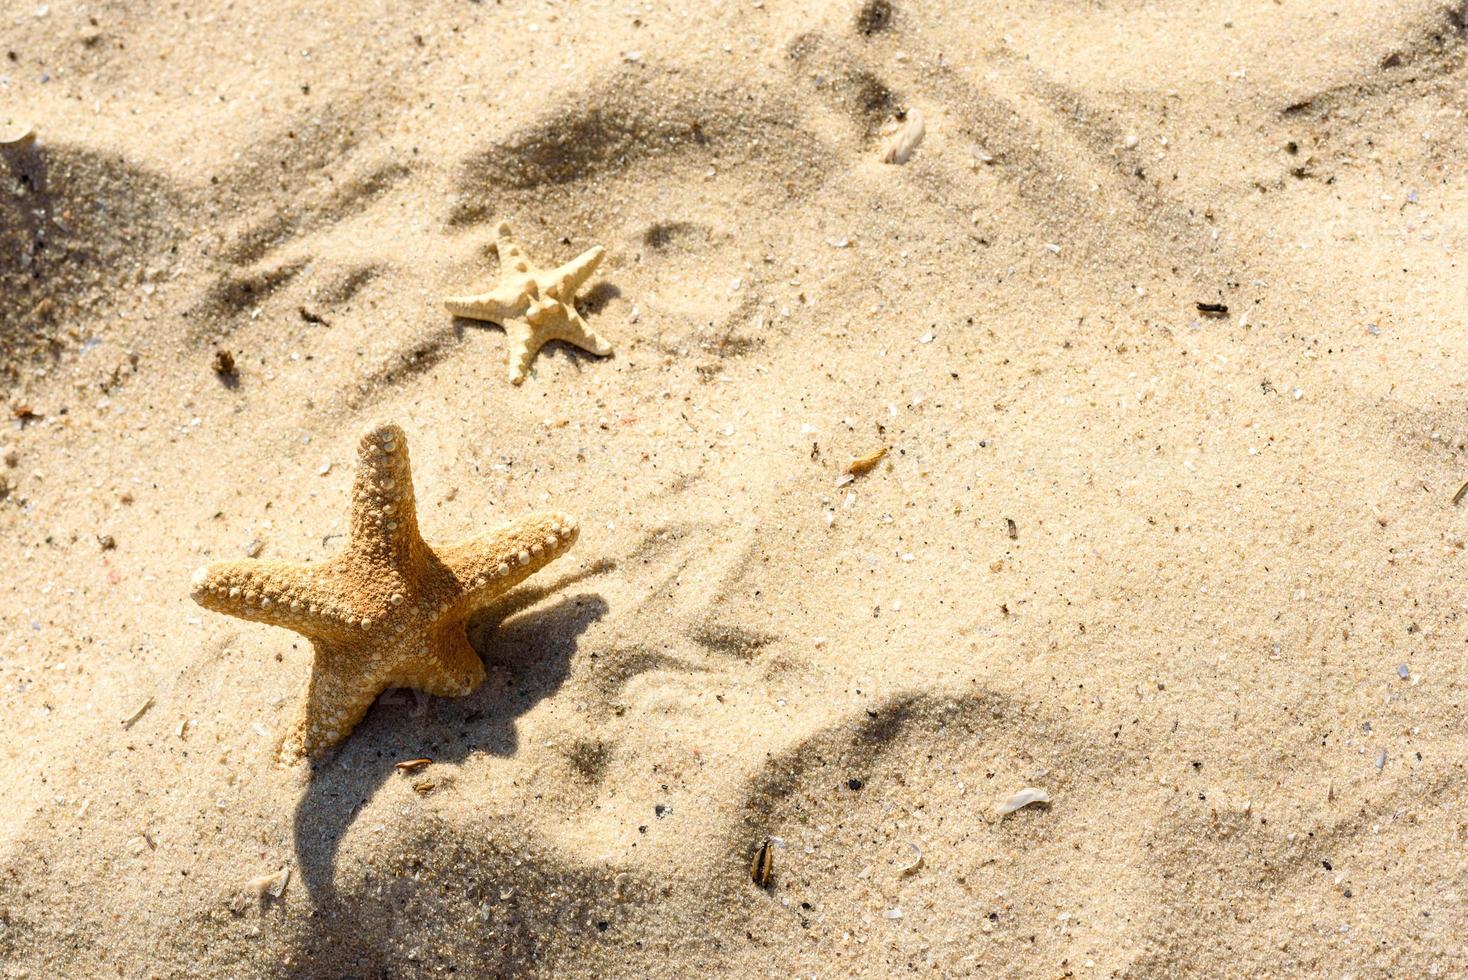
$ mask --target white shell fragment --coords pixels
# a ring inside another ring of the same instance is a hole
[[[904,121],[886,138],[881,157],[883,163],[904,165],[911,157],[925,135],[925,124],[923,114],[917,108],[908,108]]]
[[[21,124],[8,127],[0,128],[0,146],[11,148],[22,148],[32,143],[35,138],[35,132],[33,127],[27,124]]]
[[[248,882],[247,888],[261,900],[268,896],[275,899],[279,899],[283,893],[289,880],[290,872],[290,866],[286,866],[276,873],[261,876]]]
[[[924,858],[921,850],[914,842],[904,842],[911,851],[913,856],[911,861],[904,866],[898,869],[898,876],[900,877],[915,873],[923,864]]]
[[[998,807],[1000,818],[1033,804],[1047,804],[1051,802],[1051,797],[1046,789],[1035,787],[1025,787],[1011,796]]]

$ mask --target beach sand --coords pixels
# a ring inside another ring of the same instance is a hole
[[[1468,481],[1468,9],[1461,0],[1019,3],[518,3],[26,1],[0,14],[0,138],[34,129],[33,143],[0,145],[0,365],[7,401],[0,462],[0,976],[591,976],[1442,977],[1468,975],[1468,716],[1465,712]],[[580,542],[470,628],[489,679],[460,700],[390,692],[315,772],[272,765],[311,661],[301,636],[202,610],[188,596],[197,565],[246,556],[319,562],[342,548],[358,433],[379,417],[407,432],[425,538],[449,541],[538,508],[576,514]],[[503,330],[445,314],[441,299],[495,282],[494,226],[503,219],[545,264],[607,248],[580,308],[616,351],[604,359],[552,343],[519,388],[506,381]],[[905,165],[882,162],[890,131],[917,110],[925,133]],[[1001,818],[1000,804],[1027,786],[1051,798]],[[757,887],[750,864],[768,837],[772,880]],[[843,484],[846,465],[885,446],[887,458]]]

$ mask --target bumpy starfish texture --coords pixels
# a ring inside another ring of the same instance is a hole
[[[369,427],[360,440],[348,545],[342,553],[318,565],[264,560],[221,562],[197,570],[192,581],[192,597],[204,607],[244,619],[286,627],[307,637],[315,650],[312,668],[298,712],[280,747],[279,760],[287,764],[321,754],[347,736],[382,690],[409,686],[436,696],[460,696],[472,692],[486,676],[483,664],[467,640],[465,620],[570,548],[579,534],[574,518],[559,512],[530,513],[474,538],[447,546],[426,544],[419,534],[408,453],[402,431],[392,424]]]
[[[487,293],[445,299],[445,306],[453,315],[500,324],[506,330],[509,380],[516,385],[523,383],[534,355],[549,340],[561,340],[600,356],[611,354],[612,345],[590,328],[574,307],[575,292],[586,282],[606,253],[602,246],[596,246],[563,265],[546,271],[535,267],[512,237],[507,222],[497,226],[497,249],[501,266],[501,281]]]

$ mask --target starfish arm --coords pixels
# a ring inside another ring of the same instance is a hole
[[[414,688],[437,697],[454,697],[466,695],[478,687],[485,677],[485,669],[482,660],[469,643],[463,621],[457,619],[431,634],[428,639],[427,657],[417,663],[413,669],[393,678],[398,685]]]
[[[455,604],[456,612],[466,617],[478,610],[566,552],[578,539],[579,529],[576,518],[561,512],[538,512],[523,516],[474,538],[449,546],[436,549],[436,556],[457,582],[460,594]]]
[[[197,569],[191,582],[191,596],[200,605],[211,610],[247,620],[285,627],[311,638],[346,639],[361,621],[354,609],[341,600],[341,595],[322,580],[321,572],[311,566],[275,560],[240,560],[216,563]]]
[[[496,250],[500,261],[502,274],[530,272],[529,258],[523,249],[513,237],[510,225],[506,222],[500,222],[496,229]]]
[[[353,488],[350,533],[352,553],[376,562],[401,567],[422,549],[416,518],[416,507],[410,464],[405,438],[400,428],[390,423],[378,423],[368,427],[359,441],[357,471]]]
[[[599,356],[605,356],[612,353],[613,347],[610,342],[590,327],[574,306],[567,304],[567,335],[559,338]]]
[[[279,762],[291,764],[308,757],[318,757],[343,739],[364,716],[377,696],[389,686],[382,676],[372,671],[364,671],[358,657],[348,653],[336,643],[314,642],[315,654],[311,672],[293,722],[288,729],[279,750]]]
[[[507,320],[523,313],[528,297],[527,284],[523,281],[504,283],[485,293],[445,298],[445,308],[454,316],[502,324]]]
[[[548,340],[560,340],[599,356],[604,356],[611,353],[613,349],[611,343],[593,330],[570,303],[562,303],[547,316],[543,325],[539,328],[543,335],[542,343]]]
[[[570,303],[579,289],[590,277],[605,255],[605,249],[601,246],[595,246],[569,262],[537,277],[540,282],[542,292],[563,302]]]
[[[518,318],[507,320],[503,324],[506,335],[507,367],[508,378],[512,384],[519,385],[526,379],[530,364],[536,354],[547,338],[540,337],[530,323],[523,319]]]

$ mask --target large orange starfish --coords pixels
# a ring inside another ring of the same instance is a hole
[[[293,629],[311,641],[315,652],[312,670],[295,720],[282,741],[279,756],[284,764],[320,754],[346,737],[383,689],[409,686],[436,696],[459,696],[473,691],[486,675],[482,662],[467,640],[465,620],[572,546],[579,532],[574,518],[558,512],[532,513],[458,544],[430,547],[419,535],[408,453],[402,431],[392,424],[370,426],[360,440],[348,548],[319,565],[266,560],[220,562],[197,570],[192,580],[192,597],[204,607],[238,617]]]

